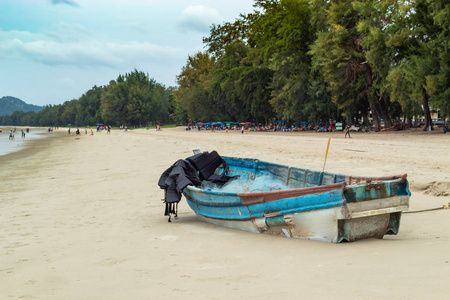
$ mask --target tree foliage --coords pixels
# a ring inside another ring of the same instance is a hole
[[[72,125],[81,127],[88,126],[94,126],[98,123],[108,124],[114,126],[125,124],[129,127],[138,126],[145,126],[150,124],[171,122],[170,116],[174,111],[174,87],[166,88],[143,72],[135,70],[124,75],[119,75],[117,79],[112,81],[106,86],[101,87],[95,86],[88,91],[79,98],[67,101],[60,105],[48,105],[42,110],[37,113],[33,112],[27,113],[18,111],[9,116],[0,117],[0,124],[10,125],[47,126],[51,127]]]
[[[190,55],[177,78],[178,88],[166,88],[149,77],[146,73],[135,70],[117,78],[104,87],[94,87],[79,98],[54,106],[48,106],[38,113],[18,113],[0,118],[1,124],[16,124],[25,122],[31,125],[60,126],[70,123],[84,126],[100,122],[115,125],[143,126],[149,123],[175,121],[179,123],[198,121],[250,121],[258,123],[270,123],[276,118],[297,122],[305,121],[324,122],[335,120],[354,122],[359,120],[379,131],[383,120],[385,126],[390,127],[393,119],[405,118],[410,125],[413,118],[424,119],[424,129],[432,127],[431,112],[439,112],[441,118],[450,118],[450,5],[449,1],[421,0],[402,1],[394,0],[254,0],[254,12],[239,15],[235,21],[211,25],[209,35],[203,39],[206,51]]]
[[[431,125],[430,110],[439,110],[443,117],[449,116],[450,108],[449,30],[450,24],[450,4],[444,1],[422,0],[407,1],[383,0],[354,1],[350,0],[261,0],[253,2],[255,9],[251,14],[241,15],[233,22],[212,25],[210,35],[203,39],[206,51],[190,57],[179,78],[180,89],[177,93],[177,111],[191,119],[200,120],[216,120],[224,118],[231,120],[253,120],[258,122],[281,118],[293,121],[363,120],[367,124],[372,121],[375,130],[381,130],[381,119],[387,127],[391,126],[393,118],[403,117],[410,120],[414,117],[423,116],[425,120],[425,128]],[[199,60],[208,57],[207,72],[203,64],[192,64],[192,58]],[[191,78],[195,84],[187,85],[183,78]],[[198,73],[205,76],[193,76]]]

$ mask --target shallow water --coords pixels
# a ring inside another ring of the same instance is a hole
[[[25,148],[30,141],[47,137],[45,130],[39,129],[30,129],[30,132],[25,134],[25,138],[21,138],[22,132],[21,134],[21,129],[17,129],[15,133],[15,140],[9,140],[10,129],[3,128],[3,132],[0,135],[0,156],[2,156],[11,153],[16,152]]]

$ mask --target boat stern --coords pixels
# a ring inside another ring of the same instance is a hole
[[[386,180],[386,178],[366,178],[365,183],[358,181],[352,185],[348,185],[345,189],[344,194],[346,201],[341,214],[338,218],[338,242],[348,241],[349,242],[367,238],[383,238],[384,234],[396,235],[399,231],[400,221],[402,212],[408,210],[410,193],[406,175],[394,177],[390,180]]]

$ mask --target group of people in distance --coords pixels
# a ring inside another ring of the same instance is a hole
[[[13,129],[15,130],[11,130],[9,134],[9,140],[15,140],[15,136],[16,128]],[[24,138],[26,137],[26,134],[27,133],[29,133],[29,128],[27,128],[26,130],[26,133],[22,128],[21,133],[21,137]]]
[[[111,133],[111,126],[109,125],[107,126],[97,126],[97,132],[102,132],[100,131],[106,130],[108,135],[109,134]],[[79,128],[77,128],[76,130],[76,134],[78,137],[81,133]],[[89,135],[94,135],[93,128],[91,127],[90,129],[91,131]],[[69,126],[68,132],[69,136],[71,133],[71,129]],[[85,131],[86,136],[88,133],[88,129],[86,126]]]

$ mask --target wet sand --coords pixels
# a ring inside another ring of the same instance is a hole
[[[216,226],[198,221],[183,198],[178,221],[168,223],[161,200],[163,193],[156,184],[161,173],[178,159],[190,156],[192,149],[217,150],[221,155],[247,157],[313,169],[322,169],[328,137],[332,137],[326,167],[326,171],[357,175],[377,176],[407,173],[412,193],[410,211],[439,207],[450,201],[450,135],[417,131],[374,133],[352,133],[352,139],[344,139],[344,133],[255,133],[195,131],[185,132],[184,127],[157,132],[153,130],[114,131],[109,136],[105,132],[88,136],[68,136],[65,129],[53,133],[53,138],[34,141],[30,148],[0,158],[0,299],[294,299],[447,299],[450,276],[450,210],[403,214],[399,235],[342,244],[335,244],[255,234]]]
[[[0,156],[6,155],[6,154],[15,152],[25,148],[30,141],[37,139],[42,138],[42,135],[47,131],[43,128],[33,127],[34,128],[27,127],[31,130],[26,134],[26,128],[22,128],[6,127],[2,128],[2,132],[0,132]],[[15,138],[11,141],[9,135],[11,130],[15,130]],[[25,139],[22,135],[22,130],[25,131]]]

